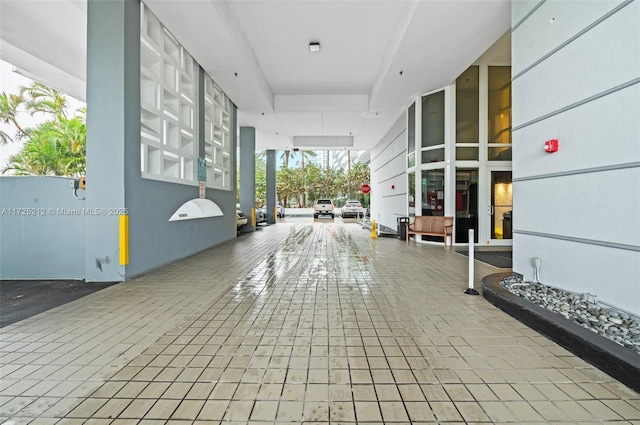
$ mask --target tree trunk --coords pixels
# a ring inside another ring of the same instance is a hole
[[[287,169],[288,169],[289,158],[290,152],[289,150],[285,150],[284,153],[284,168]]]

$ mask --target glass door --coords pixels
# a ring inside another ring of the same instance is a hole
[[[477,243],[479,238],[478,229],[478,189],[479,172],[477,168],[473,169],[468,169],[460,168],[456,170],[455,228],[455,242],[459,244],[462,243],[468,244],[469,240],[469,229],[474,229],[474,243]]]
[[[490,201],[488,207],[489,222],[490,228],[490,243],[497,245],[510,245],[512,237],[512,172],[505,170],[490,170]]]

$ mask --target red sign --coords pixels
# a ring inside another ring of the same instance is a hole
[[[367,184],[363,184],[361,187],[361,189],[362,193],[366,194],[370,192],[371,189],[369,185]]]

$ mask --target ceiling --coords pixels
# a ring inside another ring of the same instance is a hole
[[[376,145],[406,107],[419,95],[449,84],[510,29],[510,0],[424,0],[414,1],[392,0],[290,0],[146,0],[147,5],[238,106],[238,125],[256,127],[256,143],[258,149],[337,149],[370,150]],[[0,57],[18,67],[23,73],[80,99],[84,99],[86,74],[86,0],[0,0]],[[320,53],[309,52],[309,42],[320,42]]]

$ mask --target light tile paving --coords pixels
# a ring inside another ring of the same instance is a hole
[[[8,425],[178,425],[311,423],[315,424],[446,423],[640,423],[640,396],[478,297],[462,294],[467,284],[467,257],[431,244],[406,245],[400,240],[385,238],[372,239],[369,232],[354,223],[297,220],[268,227],[133,280],[109,288],[0,330],[0,421]],[[482,277],[500,270],[476,261],[476,286]]]

